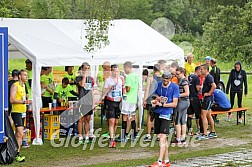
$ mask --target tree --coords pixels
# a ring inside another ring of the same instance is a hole
[[[251,2],[242,7],[236,6],[230,5],[232,6],[218,6],[219,12],[214,15],[214,16],[210,18],[210,21],[205,23],[204,27],[203,41],[207,52],[215,57],[219,57],[220,59],[225,60],[239,59],[243,61],[252,61],[251,53],[252,55],[251,34],[252,34],[251,29],[251,19],[252,15],[251,12],[252,6]]]
[[[0,3],[0,17],[6,18],[11,17],[15,17],[18,13],[18,12],[13,3],[13,0],[1,0]]]

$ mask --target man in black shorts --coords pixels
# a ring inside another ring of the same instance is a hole
[[[155,162],[153,166],[170,166],[170,164],[168,156],[168,145],[166,137],[167,134],[169,134],[169,128],[171,120],[171,116],[173,112],[173,109],[177,107],[178,99],[180,95],[178,86],[175,83],[171,82],[172,75],[169,73],[164,73],[162,76],[162,81],[157,83],[157,88],[154,93],[158,97],[154,100],[152,100],[152,105],[155,106],[154,113],[155,111],[154,132],[154,133],[159,135],[159,142],[160,148],[159,153],[159,157],[157,162]]]
[[[121,113],[120,104],[122,100],[122,96],[125,90],[124,89],[124,81],[122,77],[118,76],[118,72],[119,70],[118,65],[114,64],[115,65],[111,65],[111,76],[106,79],[104,85],[102,96],[102,99],[106,96],[108,108],[107,115],[109,126],[110,142],[109,147],[116,147],[115,137],[115,133],[118,125],[118,121]]]
[[[189,85],[189,89],[190,93],[189,95],[190,101],[190,105],[187,112],[188,116],[187,119],[187,123],[188,133],[189,135],[193,135],[192,123],[193,115],[194,114],[195,114],[196,120],[197,129],[200,129],[199,118],[200,120],[201,110],[201,103],[199,97],[199,93],[201,89],[200,85],[200,81],[199,76],[201,75],[200,66],[197,66],[195,69],[194,74],[192,74],[188,76],[188,80],[190,84]]]
[[[81,117],[78,122],[78,127],[79,143],[81,144],[90,142],[89,141],[89,135],[90,125],[89,125],[91,118],[92,113],[93,115],[94,102],[93,97],[94,99],[94,80],[90,75],[90,65],[86,62],[84,62],[81,67],[80,75],[76,77],[76,81],[78,86],[79,95],[80,111]],[[83,139],[83,135],[82,137],[83,131],[82,133],[83,126],[82,128],[84,122],[85,132],[85,142]]]
[[[25,117],[26,111],[26,104],[30,104],[31,102],[26,99],[25,82],[27,82],[28,78],[28,76],[27,71],[23,70],[20,70],[18,74],[18,78],[19,80],[12,85],[10,91],[10,101],[12,105],[11,116],[13,121],[16,128],[15,136],[18,144],[18,152],[16,158],[17,161],[19,162],[23,162],[25,159],[25,157],[19,154],[22,142],[24,126],[24,121],[23,117]]]
[[[214,123],[213,119],[211,115],[211,105],[213,102],[213,95],[215,88],[216,90],[216,85],[212,76],[210,75],[209,70],[209,66],[205,64],[203,65],[201,65],[201,74],[206,77],[203,83],[202,93],[203,97],[202,106],[202,111],[201,115],[203,124],[204,132],[205,133],[198,137],[198,140],[209,139],[207,138],[217,137],[216,133],[215,132]],[[208,134],[207,135],[208,123],[210,124],[211,132]]]

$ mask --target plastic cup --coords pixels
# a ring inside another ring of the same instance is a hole
[[[52,105],[53,108],[56,108],[56,99],[54,99]]]
[[[52,108],[52,103],[49,103],[49,110],[53,109]]]

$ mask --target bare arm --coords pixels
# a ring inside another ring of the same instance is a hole
[[[211,88],[209,92],[208,93],[204,93],[204,96],[211,96],[216,88],[216,84],[214,83],[212,83],[211,86]]]
[[[10,92],[10,102],[13,104],[25,104],[25,101],[21,100],[17,100],[15,96],[16,96],[17,90],[17,86],[13,84],[11,87]]]
[[[196,89],[198,93],[201,89],[201,86],[200,85],[196,85]]]
[[[150,84],[151,84],[153,78],[150,76],[148,78],[146,87],[144,97],[144,101],[146,101],[149,95]]]
[[[163,107],[174,108],[178,107],[177,106],[178,100],[178,98],[173,98],[173,101],[170,103],[164,104]]]
[[[82,79],[78,84],[80,85],[78,86],[85,87],[86,80],[86,76],[84,75]]]

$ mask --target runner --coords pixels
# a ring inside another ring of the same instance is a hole
[[[140,79],[138,75],[132,71],[132,62],[128,61],[124,63],[124,70],[127,75],[126,77],[125,84],[126,94],[127,98],[122,101],[122,109],[121,113],[123,114],[122,127],[122,140],[124,140],[127,138],[128,134],[126,131],[127,127],[127,122],[128,120],[131,121],[131,127],[133,130],[134,131],[132,136],[131,136],[133,141],[137,140],[136,139],[137,134],[136,123],[135,118],[136,120],[136,112],[138,93],[139,83]]]
[[[120,104],[122,100],[122,96],[124,92],[124,82],[123,77],[118,76],[118,70],[119,72],[118,65],[114,64],[115,65],[111,65],[111,76],[106,79],[105,82],[101,99],[104,99],[105,97],[106,96],[108,108],[107,115],[109,126],[110,142],[109,147],[116,147],[115,136],[116,130],[118,125],[118,121],[121,113]]]
[[[18,76],[19,80],[12,85],[10,92],[10,101],[12,105],[12,109],[11,114],[12,119],[16,128],[16,132],[15,134],[18,144],[18,152],[16,158],[17,162],[21,162],[25,161],[25,157],[19,154],[22,142],[24,126],[24,120],[26,113],[26,104],[30,104],[31,102],[26,99],[25,82],[27,82],[28,78],[28,75],[26,71],[24,70],[20,70],[18,74]]]
[[[191,136],[195,134],[193,134],[192,123],[193,115],[194,113],[196,118],[196,122],[197,130],[201,129],[200,128],[200,124],[199,121],[201,113],[201,102],[199,98],[199,93],[201,89],[200,83],[200,79],[199,78],[201,74],[200,67],[201,66],[197,66],[195,69],[195,70],[194,74],[192,74],[188,77],[189,83],[189,89],[190,93],[189,95],[190,101],[190,105],[187,112],[188,115],[187,120],[188,135]]]
[[[160,81],[162,81],[162,78],[160,72],[160,66],[159,64],[155,64],[154,67],[153,75],[148,76],[147,81],[147,83],[144,96],[144,106],[147,110],[147,135],[144,139],[144,141],[151,141],[151,128],[152,126],[151,115],[150,115],[152,111],[151,107],[152,108],[151,102],[152,98],[151,98],[157,87],[157,83]]]
[[[158,86],[155,92],[153,93],[157,95],[156,99],[152,101],[153,106],[156,106],[154,110],[155,114],[154,130],[155,134],[159,135],[160,140],[159,141],[159,145],[160,147],[159,152],[159,156],[158,161],[154,163],[151,167],[161,166],[165,166],[169,167],[170,165],[168,154],[168,145],[166,137],[169,133],[169,129],[171,118],[171,114],[173,113],[173,109],[176,108],[178,102],[179,94],[179,89],[177,85],[170,80],[172,76],[170,73],[164,73],[162,76],[162,82],[158,82]]]
[[[181,144],[186,144],[185,135],[186,137],[186,120],[187,110],[190,104],[189,101],[189,83],[185,76],[185,69],[181,67],[178,67],[177,71],[176,69],[176,74],[179,79],[179,86],[180,96],[177,107],[175,110],[175,122],[176,138],[172,143],[180,145]]]
[[[90,65],[86,62],[84,62],[81,67],[81,70],[83,71],[80,71],[81,75],[76,77],[76,81],[78,85],[79,98],[80,110],[81,117],[78,122],[78,130],[79,142],[80,144],[89,143],[89,138],[88,134],[89,134],[90,127],[89,123],[91,119],[91,115],[93,114],[94,102],[93,97],[94,99],[94,80],[90,75]],[[83,130],[82,132],[83,127],[83,123],[84,123],[85,131],[85,140],[83,140]]]
[[[213,102],[213,93],[216,87],[213,77],[209,74],[209,66],[205,64],[203,65],[201,65],[201,74],[205,76],[205,79],[203,83],[202,93],[203,97],[202,108],[202,112],[201,114],[204,131],[204,134],[200,135],[198,138],[198,140],[209,139],[207,138],[217,137],[216,133],[215,132],[214,123],[213,119],[211,115],[211,105]],[[208,136],[207,130],[208,128],[208,122],[210,125],[211,131]]]

